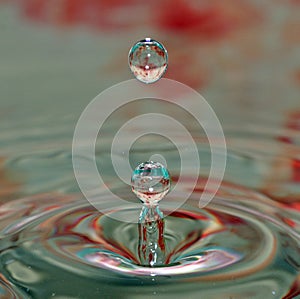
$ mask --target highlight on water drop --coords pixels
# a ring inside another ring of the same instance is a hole
[[[158,162],[149,161],[140,164],[136,167],[133,173],[131,180],[132,190],[143,203],[151,205],[155,205],[169,192],[170,188],[170,176],[168,171],[162,164]]]
[[[136,79],[144,83],[153,83],[157,81],[162,77],[166,70],[168,65],[168,54],[166,48],[159,42],[150,38],[146,38],[138,42],[133,45],[129,52],[128,61],[130,69]]]

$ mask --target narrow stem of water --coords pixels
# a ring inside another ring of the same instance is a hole
[[[144,204],[140,214],[139,221],[139,244],[138,251],[141,265],[149,266],[153,266],[162,265],[165,263],[165,253],[164,230],[164,223],[163,214],[160,210],[158,204],[154,205]]]

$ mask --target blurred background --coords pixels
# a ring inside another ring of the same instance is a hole
[[[70,158],[61,157],[61,152],[70,154],[72,137],[76,122],[84,107],[100,92],[118,82],[132,78],[127,63],[128,50],[134,42],[148,36],[159,40],[167,47],[169,54],[169,67],[165,77],[180,81],[192,87],[201,93],[215,110],[224,128],[229,148],[245,155],[250,152],[256,155],[255,169],[249,167],[252,177],[251,186],[282,200],[289,198],[297,201],[300,178],[300,152],[299,148],[300,110],[300,2],[296,0],[279,1],[239,0],[213,1],[171,0],[139,1],[135,0],[0,0],[0,7],[0,168],[0,200],[4,201],[35,193],[53,191],[66,191],[64,186],[74,180]],[[227,179],[231,181],[240,180],[240,174],[234,172],[236,167],[230,163]],[[250,185],[245,170],[242,185]],[[62,178],[55,174],[62,169]],[[258,156],[262,150],[264,155]]]

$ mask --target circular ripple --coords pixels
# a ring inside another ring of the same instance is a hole
[[[13,299],[30,298],[24,295],[20,296],[19,292],[13,290],[13,288],[8,285],[8,284],[3,281],[0,280],[0,298],[5,299]]]
[[[53,272],[70,282],[75,279],[91,284],[95,278],[101,286],[131,284],[138,286],[158,281],[173,287],[173,282],[184,283],[183,289],[187,282],[194,293],[202,283],[201,292],[207,289],[207,282],[214,282],[218,288],[222,289],[222,284],[226,284],[232,290],[239,289],[247,281],[272,277],[272,292],[281,285],[277,282],[284,280],[285,287],[280,294],[284,294],[293,282],[299,270],[298,256],[299,252],[299,240],[296,233],[283,222],[284,212],[276,218],[279,211],[278,203],[272,203],[263,198],[256,198],[254,206],[253,197],[241,197],[237,203],[236,198],[216,198],[207,209],[196,209],[198,201],[191,198],[188,205],[168,215],[165,220],[166,265],[157,267],[139,266],[138,247],[138,224],[118,221],[118,213],[131,219],[139,216],[139,209],[134,206],[121,207],[117,210],[109,210],[104,214],[99,213],[84,200],[76,200],[70,197],[55,197],[48,195],[11,202],[2,206],[0,220],[2,228],[0,232],[1,241],[0,264],[0,272],[4,273],[8,281],[13,281],[21,288],[29,288],[34,285],[37,289],[41,289],[45,279]],[[251,290],[245,284],[246,294],[250,294]],[[278,277],[273,276],[275,270]],[[269,211],[268,216],[264,211]],[[52,288],[58,288],[55,284]]]
[[[192,274],[196,275],[214,273],[218,270],[222,270],[222,277],[226,279],[224,272],[228,272],[231,276],[236,272],[239,276],[259,270],[268,265],[274,257],[275,239],[268,227],[250,215],[236,211],[232,209],[224,212],[224,207],[221,212],[217,208],[202,210],[197,210],[188,206],[167,216],[165,222],[166,266],[158,268],[139,266],[138,249],[138,225],[134,223],[126,223],[115,220],[118,212],[129,219],[138,218],[140,210],[133,208],[122,208],[102,214],[88,205],[78,201],[76,205],[67,205],[62,209],[51,206],[45,212],[45,207],[39,211],[22,221],[18,221],[17,225],[11,225],[2,231],[10,235],[19,232],[20,246],[25,245],[28,250],[37,243],[41,245],[44,253],[57,255],[73,264],[82,263],[128,275],[181,275]]]

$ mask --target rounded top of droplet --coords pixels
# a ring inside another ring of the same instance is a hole
[[[141,201],[147,204],[156,204],[169,192],[170,188],[170,176],[168,171],[162,164],[158,162],[149,161],[140,164],[134,169],[131,180],[132,190],[137,196]]]
[[[139,41],[133,45],[129,52],[128,60],[129,66],[131,71],[138,80],[144,83],[153,83],[160,79],[166,71],[168,63],[168,54],[166,48],[159,42],[153,39],[149,38],[145,38],[144,40]]]

